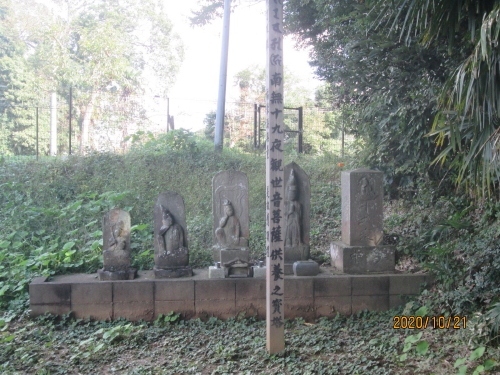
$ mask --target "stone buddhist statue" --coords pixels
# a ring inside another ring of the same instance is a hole
[[[285,207],[286,217],[286,227],[284,243],[285,246],[297,246],[302,244],[302,213],[301,204],[298,200],[298,192],[293,169],[291,169],[290,176],[286,188],[286,203]]]
[[[310,183],[309,178],[305,172],[295,163],[293,162],[285,166],[284,171],[286,179],[285,188],[284,211],[285,226],[284,227],[284,244],[285,274],[293,274],[293,262],[302,261],[307,261],[310,255],[309,242],[310,235],[309,231],[310,225],[309,217],[310,207]]]
[[[155,208],[154,218],[155,252],[154,258],[155,262],[154,272],[156,278],[170,278],[192,276],[192,270],[189,266],[189,253],[187,245],[186,226],[185,222],[184,205],[182,197],[175,192],[166,192],[159,195]]]
[[[183,251],[185,247],[184,246],[184,235],[182,227],[179,224],[175,223],[173,218],[169,211],[163,206],[161,206],[162,214],[162,225],[159,231],[157,239],[160,251],[158,256],[165,257],[177,251]]]
[[[227,199],[223,200],[224,211],[224,215],[220,218],[219,222],[219,226],[215,229],[215,235],[217,239],[218,245],[222,248],[232,248],[242,246],[246,246],[246,239],[240,237],[241,230],[240,229],[240,223],[238,219],[234,214],[234,209],[231,202]]]
[[[223,277],[246,277],[250,275],[249,250],[248,246],[249,232],[248,187],[248,178],[243,172],[231,170],[218,172],[214,177],[212,182],[213,196],[213,245],[212,250],[214,262],[222,267],[220,270]]]
[[[103,268],[97,272],[100,280],[126,280],[135,278],[136,269],[131,268],[131,261],[130,257],[131,253],[130,244],[130,215],[126,211],[116,208],[108,212],[103,219]]]

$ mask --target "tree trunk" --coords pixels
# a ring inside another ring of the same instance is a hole
[[[86,153],[86,147],[88,146],[89,134],[90,126],[94,109],[95,102],[97,98],[97,92],[92,91],[89,101],[86,107],[82,123],[81,131],[80,146],[80,154],[83,155]]]

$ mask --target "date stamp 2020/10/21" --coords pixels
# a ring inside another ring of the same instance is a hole
[[[393,329],[425,329],[429,327],[435,329],[465,329],[467,324],[467,316],[425,316],[397,315],[393,317]]]

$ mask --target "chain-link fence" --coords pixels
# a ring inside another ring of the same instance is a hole
[[[217,102],[170,98],[148,95],[127,95],[113,91],[89,92],[68,89],[61,93],[49,95],[37,104],[22,104],[14,106],[0,105],[0,157],[20,157],[35,158],[53,155],[84,154],[91,152],[110,152],[125,153],[132,143],[143,135],[158,135],[175,128],[183,128],[195,130],[211,138],[215,121]],[[336,112],[316,107],[297,107],[284,109],[285,147],[307,153],[332,152],[342,154],[352,141],[352,137],[345,136],[343,126]],[[225,136],[225,146],[247,149],[265,147],[266,107],[261,103],[227,102],[226,107]]]

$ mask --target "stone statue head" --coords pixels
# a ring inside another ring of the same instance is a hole
[[[162,211],[162,224],[165,226],[169,227],[172,225],[174,221],[172,216],[170,212],[162,205],[161,207]]]
[[[294,171],[295,170],[291,169],[290,176],[287,184],[286,191],[286,197],[289,201],[293,201],[297,200],[298,194],[298,193],[295,176],[294,175]]]
[[[113,230],[114,234],[115,237],[119,237],[123,235],[123,232],[125,228],[125,224],[123,220],[119,220],[114,226]]]
[[[233,216],[234,214],[234,209],[232,205],[231,201],[227,200],[229,199],[224,199],[223,203],[224,209],[224,211],[225,215],[229,216]]]

